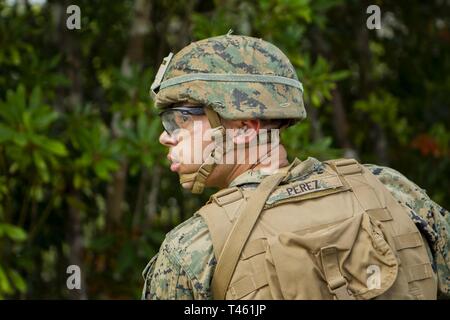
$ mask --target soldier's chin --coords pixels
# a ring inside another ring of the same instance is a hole
[[[191,190],[193,186],[193,182],[183,182],[185,183],[181,183],[182,188],[189,190]]]

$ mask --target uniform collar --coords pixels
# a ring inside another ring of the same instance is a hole
[[[308,157],[306,160],[302,161],[297,158],[293,159],[292,166],[289,176],[284,180],[294,180],[301,177],[306,176],[317,170],[322,169],[323,165],[320,161],[312,157]],[[263,178],[269,175],[268,173],[260,170],[247,170],[232,181],[229,186],[230,187],[240,186],[250,184],[259,184]]]

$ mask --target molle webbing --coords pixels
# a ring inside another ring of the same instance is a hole
[[[211,197],[209,202],[200,211],[210,231],[216,258],[223,261],[223,253],[226,246],[236,246],[234,258],[239,251],[239,260],[228,264],[228,276],[231,280],[222,281],[221,287],[214,286],[213,296],[217,299],[283,299],[284,295],[282,291],[269,287],[269,275],[263,267],[265,255],[267,259],[268,240],[279,234],[266,229],[262,230],[257,221],[249,237],[241,237],[241,245],[237,246],[232,230],[236,230],[236,226],[242,213],[253,210],[253,218],[262,216],[267,225],[273,225],[275,231],[280,225],[277,217],[288,209],[300,213],[289,217],[297,217],[301,220],[291,223],[297,227],[305,225],[311,228],[314,220],[308,222],[303,220],[308,218],[309,203],[311,199],[309,194],[304,195],[284,200],[269,206],[260,206],[268,195],[256,191],[236,187],[220,191]],[[391,287],[384,293],[375,297],[383,299],[435,299],[437,290],[436,283],[423,239],[404,207],[395,200],[389,190],[368,170],[352,159],[339,159],[325,162],[326,166],[325,175],[317,175],[318,179],[327,179],[327,173],[336,175],[340,179],[342,187],[328,189],[329,193],[313,198],[313,202],[332,201],[337,198],[354,199],[353,206],[336,209],[336,205],[326,206],[330,210],[328,214],[336,215],[343,211],[354,210],[353,215],[358,215],[364,212],[383,227],[384,236],[390,247],[394,249],[400,262],[397,277]],[[355,299],[346,280],[337,264],[337,253],[332,243],[320,249],[321,264],[330,295],[336,299]],[[223,267],[215,269],[215,281],[223,275]],[[357,299],[373,298],[375,295],[369,293],[356,296]],[[257,207],[252,204],[252,198],[261,198]],[[270,216],[260,214],[261,209],[272,211]],[[251,197],[256,193],[259,197]],[[232,266],[237,262],[237,268]],[[278,181],[279,177],[271,182]]]
[[[361,205],[372,218],[379,221],[387,232],[386,237],[388,242],[397,252],[398,257],[401,261],[400,266],[399,277],[406,278],[408,288],[400,289],[400,281],[395,282],[391,291],[407,289],[416,299],[435,299],[437,291],[435,280],[433,278],[433,270],[424,244],[424,240],[414,223],[408,215],[407,211],[396,200],[389,191],[368,169],[364,169],[356,160],[350,159],[338,159],[324,162],[328,164],[337,172],[342,179],[344,184],[350,185],[356,197]]]
[[[224,299],[236,266],[241,255],[241,253],[263,208],[268,197],[273,190],[281,181],[286,176],[286,172],[279,172],[264,179],[258,187],[258,197],[254,196],[250,199],[242,209],[241,213],[237,219],[225,243],[218,260],[212,282],[213,295],[215,299]]]

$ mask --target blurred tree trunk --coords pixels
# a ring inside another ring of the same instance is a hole
[[[365,23],[367,18],[366,9],[370,4],[368,1],[362,1],[359,8],[361,25],[365,27],[362,27],[357,29],[356,42],[357,49],[359,53],[359,58],[358,65],[359,63],[360,89],[361,98],[367,98],[373,90],[375,85],[371,75],[372,73],[372,56],[369,45],[369,31],[365,26]],[[382,165],[389,165],[388,143],[384,129],[377,123],[373,122],[371,136],[374,141],[375,151],[378,159],[378,163]]]
[[[144,229],[151,227],[151,224],[157,212],[158,202],[157,203],[160,187],[162,169],[160,165],[156,164],[152,170],[150,190],[146,200],[145,198],[147,187],[148,182],[150,177],[148,169],[144,168],[142,171],[138,188],[138,192],[135,209],[133,215],[133,229],[137,231],[143,226]],[[142,224],[142,214],[144,211],[146,212],[144,221]],[[147,204],[145,207],[145,202]]]
[[[121,72],[125,77],[132,77],[132,65],[142,66],[144,61],[144,48],[145,38],[149,35],[150,28],[151,0],[135,0],[133,14],[130,32],[130,37],[126,54],[122,61]],[[128,159],[121,159],[120,167],[113,177],[113,180],[108,187],[107,198],[108,226],[109,230],[113,230],[120,225],[122,218],[122,207],[125,197],[128,167]],[[123,116],[120,112],[116,112],[113,116],[111,126],[113,137],[120,138],[123,134],[117,125],[122,122],[125,127],[131,128],[133,124],[130,119],[122,120]],[[131,97],[132,105],[137,102],[137,88],[132,88],[128,95]]]
[[[308,117],[312,127],[312,139],[315,143],[323,138],[323,134],[320,121],[318,115],[318,110],[317,108],[313,106],[309,106],[309,104],[305,104],[305,108],[308,115]]]
[[[70,81],[70,86],[67,93],[63,90],[58,91],[59,101],[64,103],[64,109],[71,110],[83,103],[82,82],[81,76],[82,60],[82,54],[80,50],[80,45],[76,38],[76,30],[68,30],[66,26],[66,18],[67,20],[66,8],[70,5],[69,1],[64,1],[63,3],[51,2],[52,11],[57,18],[56,23],[56,39],[61,52],[65,58],[64,68],[63,72]],[[80,267],[81,271],[81,288],[69,291],[72,299],[87,299],[87,289],[84,275],[85,271],[83,264],[83,242],[81,212],[79,206],[73,205],[76,203],[81,203],[80,196],[76,190],[68,183],[66,200],[68,208],[67,239],[70,249],[68,261],[70,265],[76,265]]]
[[[140,24],[143,29],[147,30],[147,36],[149,36],[150,26],[154,28],[152,33],[153,43],[158,44],[150,54],[153,54],[153,59],[156,63],[153,70],[157,70],[164,57],[168,54],[168,45],[173,52],[181,49],[189,43],[191,39],[191,23],[190,18],[192,15],[196,1],[187,1],[184,11],[185,18],[180,21],[177,17],[169,16],[165,16],[161,17],[158,12],[151,4],[147,19],[147,26],[143,28],[144,23]],[[133,225],[134,229],[143,228],[143,229],[150,228],[158,209],[158,197],[160,190],[160,184],[162,172],[162,168],[158,163],[151,169],[150,173],[148,169],[143,169],[141,173],[135,209],[133,215]],[[151,176],[150,187],[147,195],[147,186]],[[145,210],[145,216],[144,221],[141,225],[142,218],[142,214]],[[170,34],[169,40],[165,33]],[[162,33],[157,31],[161,30],[165,31]],[[150,25],[151,20],[155,22]]]
[[[160,183],[162,170],[160,166],[161,165],[155,165],[153,172],[151,184],[151,188],[148,197],[148,203],[146,213],[145,227],[150,227],[152,223],[157,212],[157,201],[160,187]]]
[[[87,271],[84,267],[83,255],[84,251],[83,244],[82,225],[81,214],[80,210],[76,206],[72,204],[69,208],[69,215],[68,224],[69,228],[68,237],[68,242],[70,245],[70,249],[69,264],[79,266],[81,271],[81,286],[79,290],[76,289],[70,290],[70,294],[73,299],[84,300],[88,298],[87,294],[87,290],[85,278],[85,274]],[[71,196],[74,197],[75,201],[78,201],[80,195],[75,191],[71,192]]]
[[[147,168],[143,168],[141,171],[138,188],[135,207],[133,214],[133,223],[132,223],[134,232],[135,231],[139,231],[140,230],[141,220],[142,215],[141,214],[144,210],[145,194],[149,177],[149,173]]]
[[[358,158],[358,155],[351,142],[349,135],[349,129],[350,127],[348,123],[346,111],[343,102],[341,93],[338,84],[336,84],[336,88],[332,91],[332,98],[331,102],[333,111],[333,116],[332,121],[338,145],[344,149],[344,156],[350,158]],[[334,56],[330,51],[329,47],[326,42],[321,31],[318,26],[313,26],[311,32],[312,37],[316,54],[325,57],[329,61],[333,61]]]
[[[358,152],[354,148],[349,137],[349,129],[350,127],[348,123],[346,111],[344,107],[342,97],[338,84],[336,84],[336,88],[332,92],[333,119],[333,124],[337,139],[338,143],[344,150],[344,157],[349,158],[354,158],[359,159]]]

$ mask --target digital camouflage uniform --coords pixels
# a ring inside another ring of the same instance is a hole
[[[225,154],[226,150],[218,149],[217,140],[224,136],[224,128],[218,118],[231,120],[258,119],[290,119],[289,126],[307,117],[303,103],[303,86],[298,80],[297,73],[287,57],[274,45],[260,39],[243,36],[229,35],[210,38],[192,43],[172,57],[172,54],[165,58],[156,76],[151,88],[156,108],[160,109],[171,108],[174,104],[182,102],[204,106],[205,111],[213,131],[212,140],[217,146],[209,155],[207,160],[215,160],[220,153]],[[212,299],[211,283],[217,263],[213,248],[212,239],[205,221],[198,211],[189,219],[167,234],[158,254],[149,263],[143,272],[145,283],[142,298],[147,299]],[[424,190],[393,169],[372,165],[365,165],[384,184],[398,202],[408,209],[410,216],[427,240],[431,249],[429,253],[434,269],[437,273],[439,281],[439,290],[442,296],[450,297],[450,260],[448,256],[450,213],[429,199]],[[180,175],[180,182],[193,182],[192,193],[199,193],[203,191],[207,177],[213,170],[216,162],[205,161],[195,173]],[[229,186],[248,189],[256,189],[264,176],[260,171],[247,171],[235,179]],[[288,181],[302,179],[323,169],[324,165],[314,158],[309,158],[301,163],[302,170],[297,170],[295,175],[289,177]],[[278,202],[278,195],[273,193],[267,201]],[[296,159],[293,165],[297,165],[301,162]]]
[[[142,299],[212,299],[210,286],[216,263],[212,243],[207,226],[202,217],[198,213],[168,233],[158,254],[149,262],[143,273],[145,282]],[[448,255],[450,244],[449,230],[450,222],[450,213],[430,199],[426,192],[394,169],[373,165],[365,165],[388,189],[399,203],[408,208],[411,217],[418,228],[426,238],[431,249],[430,256],[433,265],[433,269],[437,272],[439,293],[441,297],[450,298],[450,259]],[[231,183],[230,187],[250,188],[254,189],[264,176],[257,171],[247,171],[238,177]],[[289,178],[292,180],[307,176],[313,172],[321,170],[322,166],[321,162],[311,157],[304,161],[304,170],[296,176]]]

